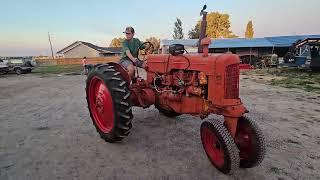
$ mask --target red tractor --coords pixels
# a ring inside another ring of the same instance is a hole
[[[243,115],[248,112],[239,97],[239,67],[240,61],[238,56],[230,54],[209,54],[208,46],[211,42],[210,38],[205,38],[206,24],[206,15],[205,8],[201,11],[203,16],[201,36],[199,42],[199,54],[184,54],[184,49],[182,45],[172,45],[169,49],[170,54],[147,54],[146,79],[139,77],[131,79],[122,66],[116,63],[108,63],[100,65],[95,65],[89,74],[87,80],[86,90],[88,106],[93,123],[102,139],[110,143],[120,141],[130,134],[133,116],[131,106],[147,108],[153,105],[165,116],[174,117],[184,114],[194,115],[204,119],[211,113],[224,116],[224,121],[214,120],[206,120],[201,124],[200,133],[203,147],[210,161],[217,169],[226,174],[230,174],[239,168],[251,168],[261,163],[265,154],[265,144],[262,132],[254,121]],[[148,47],[153,48],[150,42],[143,44]],[[145,48],[144,52],[149,52]]]

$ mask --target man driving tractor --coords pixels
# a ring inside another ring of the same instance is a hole
[[[134,38],[135,32],[134,28],[130,27],[127,27],[123,33],[125,33],[126,38],[122,43],[122,57],[119,62],[128,72],[130,77],[133,78],[135,75],[135,66],[142,67],[140,68],[145,68],[145,62],[138,59],[138,51],[142,44],[142,43],[138,38]]]
[[[209,46],[212,40],[205,36],[207,23],[206,18],[206,4],[202,10],[201,34],[199,40],[198,53],[192,54],[184,54],[184,45],[174,44],[169,48],[169,54],[152,54],[154,49],[152,43],[148,42],[142,43],[134,37],[134,30],[131,26],[125,29],[126,38],[122,44],[122,58],[119,63],[111,62],[95,66],[89,74],[87,80],[86,91],[88,107],[92,121],[101,138],[110,143],[120,141],[129,135],[132,128],[133,117],[132,106],[147,108],[153,105],[165,116],[173,118],[183,114],[188,114],[205,119],[211,114],[223,115],[223,122],[219,119],[208,119],[201,123],[200,134],[203,147],[210,161],[217,169],[226,174],[232,174],[239,168],[251,168],[260,164],[264,158],[266,145],[263,134],[257,123],[245,114],[249,112],[239,97],[240,74],[239,70],[240,60],[238,56],[233,54],[209,54]],[[135,66],[146,68],[146,79],[135,75]],[[148,63],[147,69],[144,63],[147,59]]]

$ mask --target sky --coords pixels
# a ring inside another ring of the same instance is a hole
[[[48,40],[48,31],[51,36],[54,52],[58,51],[76,41],[86,41],[101,46],[108,46],[114,37],[123,37],[123,33],[125,26],[133,26],[136,31],[136,37],[143,41],[147,38],[153,36],[162,39],[171,39],[175,21],[177,17],[182,20],[185,37],[189,30],[193,28],[196,23],[200,18],[199,12],[205,3],[208,7],[208,12],[216,11],[230,14],[231,30],[238,36],[243,37],[245,32],[246,25],[249,20],[253,20],[255,37],[286,35],[315,34],[320,34],[320,14],[318,10],[320,4],[320,0],[309,0],[305,1],[297,0],[279,0],[275,1],[259,0],[188,0],[163,0],[159,1],[143,0],[53,0],[0,0],[0,56],[23,56],[46,55],[50,55],[50,48]]]

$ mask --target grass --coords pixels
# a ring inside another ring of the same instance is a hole
[[[320,72],[316,72],[308,71],[307,70],[294,68],[295,69],[289,68],[273,68],[271,69],[255,70],[243,73],[247,75],[265,76],[280,77],[284,77],[282,78],[277,78],[271,79],[270,84],[275,86],[279,86],[289,88],[295,88],[302,89],[309,92],[320,92]]]
[[[55,74],[72,73],[81,73],[83,66],[81,65],[51,65],[49,66],[41,66],[37,68],[32,72],[35,73],[40,74],[42,75],[51,74]]]

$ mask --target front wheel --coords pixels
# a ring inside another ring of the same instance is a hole
[[[131,107],[129,100],[130,93],[128,87],[127,82],[122,79],[121,73],[116,71],[114,67],[107,64],[101,65],[93,69],[88,76],[86,88],[87,100],[89,110],[92,121],[97,130],[101,138],[108,142],[114,142],[122,140],[124,137],[128,136],[132,127],[131,121],[133,117]]]
[[[235,141],[240,151],[240,167],[243,168],[250,168],[254,167],[258,165],[263,161],[265,154],[265,140],[263,134],[261,130],[256,123],[256,122],[247,117],[240,117],[238,121],[237,130],[235,138]]]
[[[228,131],[221,122],[217,120],[211,121],[206,121],[201,124],[200,133],[203,146],[208,157],[212,164],[219,170],[225,174],[233,174],[239,167],[240,158],[239,157],[238,149],[231,136]]]
[[[22,69],[20,68],[15,68],[15,72],[17,75],[21,75],[22,73]]]
[[[0,71],[0,75],[3,75],[8,74],[8,71]]]

